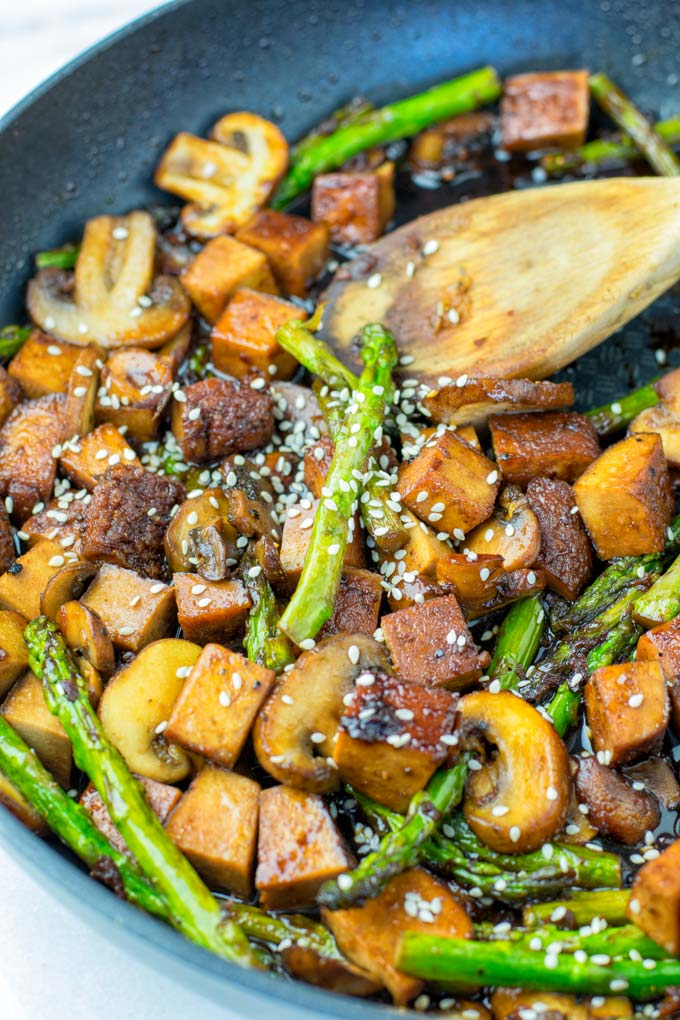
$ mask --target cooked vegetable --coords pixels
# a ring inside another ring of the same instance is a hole
[[[237,239],[263,253],[271,267],[277,285],[287,294],[304,298],[315,279],[320,275],[328,257],[328,227],[324,224],[311,222],[301,217],[266,209],[260,212],[237,232]]]
[[[571,488],[568,483],[554,479],[534,478],[527,485],[526,496],[529,506],[536,516],[540,527],[540,551],[536,559],[536,565],[545,571],[548,586],[559,595],[572,601],[577,598],[590,577],[593,564],[592,548],[582,520],[578,512]]]
[[[523,379],[508,379],[463,377],[461,381],[451,382],[431,392],[424,398],[423,403],[434,421],[458,426],[470,423],[483,425],[491,413],[556,410],[570,406],[574,401],[574,389],[570,383],[556,383]]]
[[[37,269],[54,268],[66,270],[75,268],[80,250],[80,245],[70,244],[66,244],[59,248],[50,250],[45,250],[37,253],[35,257],[35,261]]]
[[[619,139],[598,138],[584,144],[571,152],[549,153],[541,158],[541,166],[550,176],[579,169],[582,166],[595,167],[609,163],[626,162],[639,158],[640,150],[628,136],[624,135]],[[680,143],[680,117],[673,117],[654,123],[654,130],[666,144],[674,146]]]
[[[4,362],[12,358],[28,339],[32,331],[29,327],[21,327],[14,325],[9,325],[0,328],[0,361]]]
[[[525,487],[535,476],[560,479],[571,483],[577,480],[599,455],[599,446],[594,428],[587,418],[574,412],[543,412],[536,414],[493,415],[488,420],[496,460],[506,482]]]
[[[501,556],[505,571],[512,571],[521,568],[534,566],[537,562],[542,544],[542,534],[538,519],[526,498],[516,486],[506,486],[500,493],[494,513],[465,537],[465,548],[478,555],[484,554]]]
[[[633,787],[618,773],[602,764],[594,757],[579,758],[575,786],[578,802],[588,807],[588,820],[602,835],[629,846],[643,841],[647,831],[655,831],[661,817],[658,800],[650,793]]]
[[[508,612],[501,626],[491,662],[488,667],[488,675],[491,682],[496,681],[501,690],[515,690],[534,660],[545,628],[545,612],[538,596],[534,595],[516,602]]]
[[[627,910],[630,898],[630,889],[601,890],[597,889],[592,891],[576,892],[572,899],[532,904],[524,909],[522,917],[523,925],[528,928],[535,928],[551,921],[553,915],[569,916],[574,925],[587,925],[597,917],[612,925],[623,925],[627,923]]]
[[[252,603],[247,623],[244,643],[249,659],[279,673],[288,665],[294,662],[293,653],[287,638],[281,631],[279,625],[279,613],[274,593],[261,568],[257,570],[258,565],[254,553],[246,553],[242,560],[242,577]]]
[[[212,361],[218,370],[237,378],[244,378],[254,371],[259,371],[268,376],[273,375],[280,379],[289,379],[298,367],[295,359],[280,347],[276,339],[276,330],[290,320],[298,321],[306,317],[303,310],[287,301],[243,287],[236,291],[222,314],[213,327],[211,334]]]
[[[97,400],[95,411],[97,422],[108,421],[119,427],[125,427],[127,435],[140,442],[152,441],[158,434],[164,410],[170,398],[173,379],[172,368],[157,354],[143,349],[128,348],[113,353],[101,370],[101,383],[104,392]]]
[[[587,412],[585,416],[590,419],[598,435],[604,439],[628,426],[639,413],[658,404],[659,398],[654,385],[650,383],[637,389],[613,402]]]
[[[640,112],[626,95],[604,74],[600,72],[590,77],[589,84],[592,95],[604,110],[631,139],[653,169],[660,175],[669,176],[680,175],[680,161],[666,144],[662,137]]]
[[[221,236],[213,239],[206,244],[182,273],[180,278],[183,286],[204,318],[211,323],[217,322],[231,298],[238,289],[245,287],[274,294],[278,291],[266,258],[262,253],[231,237]]]
[[[645,592],[636,599],[633,614],[636,621],[648,629],[658,624],[672,619],[680,614],[680,558],[677,558],[663,575]]]

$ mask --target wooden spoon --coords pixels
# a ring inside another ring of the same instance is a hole
[[[545,378],[607,338],[680,278],[680,178],[619,178],[511,192],[454,205],[420,218],[384,237],[352,262],[341,267],[326,292],[322,334],[346,364],[357,369],[361,364],[353,341],[364,324],[381,321],[396,335],[400,354],[414,359],[401,372],[433,382],[443,374],[454,379],[462,375]]]

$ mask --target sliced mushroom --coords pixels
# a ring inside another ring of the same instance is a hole
[[[669,464],[675,467],[680,467],[680,419],[673,406],[661,403],[643,411],[633,420],[629,427],[629,432],[633,434],[644,433],[657,433],[661,439],[664,455]]]
[[[424,403],[434,422],[455,425],[471,424],[482,425],[490,415],[511,412],[556,410],[571,406],[574,401],[574,386],[570,383],[554,383],[547,381],[534,381],[526,379],[460,378],[425,396]]]
[[[510,692],[490,693],[485,691],[468,694],[460,700],[459,711],[463,739],[472,742],[479,738],[492,750],[482,768],[470,773],[463,809],[469,825],[480,839],[491,848],[502,853],[528,852],[540,847],[561,829],[567,816],[570,799],[569,760],[565,746],[552,725],[532,706]]]
[[[333,743],[344,707],[343,700],[353,689],[356,678],[365,672],[391,672],[384,647],[368,636],[361,634],[352,635],[343,633],[322,641],[313,649],[302,654],[293,669],[285,674],[261,710],[253,732],[255,750],[261,766],[280,782],[314,793],[327,793],[338,787],[339,780],[337,770],[332,759]]]
[[[52,620],[56,620],[60,608],[72,600],[77,600],[83,593],[97,572],[97,566],[87,561],[78,561],[67,563],[55,574],[48,580],[40,597],[40,605],[41,613]]]
[[[497,554],[482,554],[469,557],[462,553],[450,553],[437,561],[436,567],[437,579],[446,584],[452,585],[456,596],[463,606],[471,612],[477,612],[497,595],[498,581],[503,572],[503,558]]]
[[[466,536],[465,547],[477,554],[502,556],[505,571],[531,567],[536,561],[541,549],[541,533],[538,519],[519,488],[513,485],[505,487],[500,494],[497,506],[492,517],[478,526]]]
[[[190,302],[177,280],[168,276],[153,278],[156,232],[152,217],[142,210],[121,217],[99,216],[87,222],[74,275],[55,269],[43,269],[28,284],[27,305],[32,318],[45,331],[60,339],[84,346],[95,342],[106,348],[134,345],[146,348],[158,347],[180,330],[190,315]]]
[[[267,201],[286,168],[288,161],[288,148],[285,138],[276,125],[252,113],[238,112],[223,116],[214,127],[210,141],[185,132],[177,134],[164,154],[155,174],[155,184],[187,200],[190,204],[183,208],[181,218],[186,231],[196,237],[208,238],[223,233],[233,233],[247,222]]]
[[[680,805],[680,786],[673,770],[664,758],[652,757],[635,765],[629,766],[622,770],[633,784],[634,789],[639,789],[639,784],[652,793],[666,810],[677,810]]]
[[[603,835],[626,845],[634,845],[643,840],[645,833],[656,828],[660,820],[660,811],[657,799],[645,789],[636,789],[614,770],[603,765],[594,757],[586,757],[579,760],[575,785],[579,801],[587,805],[589,819]]]
[[[113,672],[115,665],[115,655],[112,641],[101,619],[93,610],[77,601],[68,601],[59,608],[55,618],[56,623],[70,649],[84,658],[98,671],[108,676]]]
[[[187,499],[181,504],[166,531],[164,542],[166,556],[172,572],[198,572],[210,580],[222,580],[228,575],[228,569],[237,563],[240,552],[236,545],[238,533],[229,520],[230,503],[220,488],[210,488],[194,499]]]

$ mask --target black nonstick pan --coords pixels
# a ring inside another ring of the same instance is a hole
[[[181,128],[201,134],[223,113],[235,109],[251,110],[278,121],[291,141],[359,92],[379,104],[490,62],[502,72],[584,66],[608,71],[647,110],[664,117],[680,110],[680,4],[666,0],[584,0],[569,4],[559,0],[408,0],[398,3],[371,0],[180,0],[138,21],[90,51],[38,89],[0,123],[0,323],[20,320],[25,282],[32,269],[32,254],[77,236],[85,219],[103,212],[122,212],[166,200],[151,184],[154,167],[167,141]],[[286,1018],[321,1017],[370,1018],[398,1014],[383,1005],[348,999],[265,974],[243,971],[209,955],[91,881],[66,853],[36,838],[5,812],[0,812],[0,839],[10,852],[84,918],[193,988],[249,1016]],[[676,288],[625,330],[568,370],[583,404],[598,405],[659,371],[654,351],[663,348],[671,365],[680,363],[674,349],[680,330],[680,294]]]

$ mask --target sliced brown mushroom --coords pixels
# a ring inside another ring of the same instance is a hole
[[[177,134],[164,154],[155,174],[155,182],[159,187],[178,195],[191,203],[182,209],[182,221],[185,228],[193,236],[208,238],[223,233],[233,233],[247,222],[267,201],[286,168],[288,161],[288,148],[285,138],[276,125],[252,113],[236,112],[222,117],[213,128],[211,141],[185,132]]]
[[[570,383],[554,383],[547,381],[534,381],[526,379],[505,379],[461,377],[438,390],[434,390],[425,397],[424,403],[434,422],[455,425],[471,424],[476,425],[483,424],[490,415],[508,412],[555,410],[571,406],[574,401],[574,386]]]
[[[111,639],[101,619],[93,610],[77,601],[68,601],[59,608],[55,617],[55,621],[69,648],[83,657],[98,671],[108,676],[113,672],[115,665],[115,654]]]
[[[470,774],[463,808],[466,819],[477,836],[492,849],[504,853],[528,852],[539,848],[563,827],[570,805],[569,760],[565,746],[552,725],[532,706],[510,692],[490,693],[483,690],[462,697],[459,708],[462,739],[471,742],[479,739],[492,750],[482,768]]]
[[[40,596],[40,605],[41,613],[52,620],[56,620],[60,608],[72,600],[77,600],[83,593],[97,572],[97,566],[87,561],[79,560],[71,563],[67,563],[50,578]]]
[[[436,571],[438,581],[453,586],[455,595],[464,607],[472,612],[477,612],[496,596],[499,578],[504,569],[502,556],[495,554],[482,554],[469,557],[462,553],[451,553],[437,560]]]
[[[588,807],[588,818],[600,833],[620,843],[631,846],[643,840],[646,832],[655,829],[660,820],[659,804],[655,796],[644,788],[636,789],[618,773],[602,764],[593,756],[580,759],[575,783],[578,800]]]
[[[327,793],[339,786],[338,772],[332,759],[333,743],[344,707],[343,700],[353,689],[356,678],[365,672],[391,672],[384,647],[367,635],[342,633],[322,641],[313,649],[302,654],[292,670],[285,674],[261,710],[253,732],[255,750],[261,766],[280,782],[314,793]]]
[[[675,467],[680,466],[680,418],[672,406],[661,403],[641,412],[628,427],[631,434],[646,433],[657,433],[661,439],[664,456],[669,463]]]
[[[27,305],[32,318],[42,329],[59,339],[84,346],[95,342],[106,348],[132,345],[147,348],[158,347],[178,332],[189,318],[190,302],[177,280],[168,276],[153,277],[155,251],[156,229],[150,215],[142,210],[121,217],[101,216],[88,220],[74,274],[54,269],[41,270],[28,284]]]
[[[515,486],[506,486],[499,495],[498,504],[491,518],[481,524],[466,536],[465,547],[478,555],[496,555],[502,557],[505,570],[510,571],[533,566],[539,556],[541,545],[541,533],[538,519],[520,489]]]
[[[220,488],[210,488],[194,499],[187,499],[181,504],[166,531],[164,542],[166,556],[172,572],[198,572],[209,580],[220,580],[228,576],[229,568],[236,564],[241,551],[236,546],[238,533],[229,520],[230,503]]]

